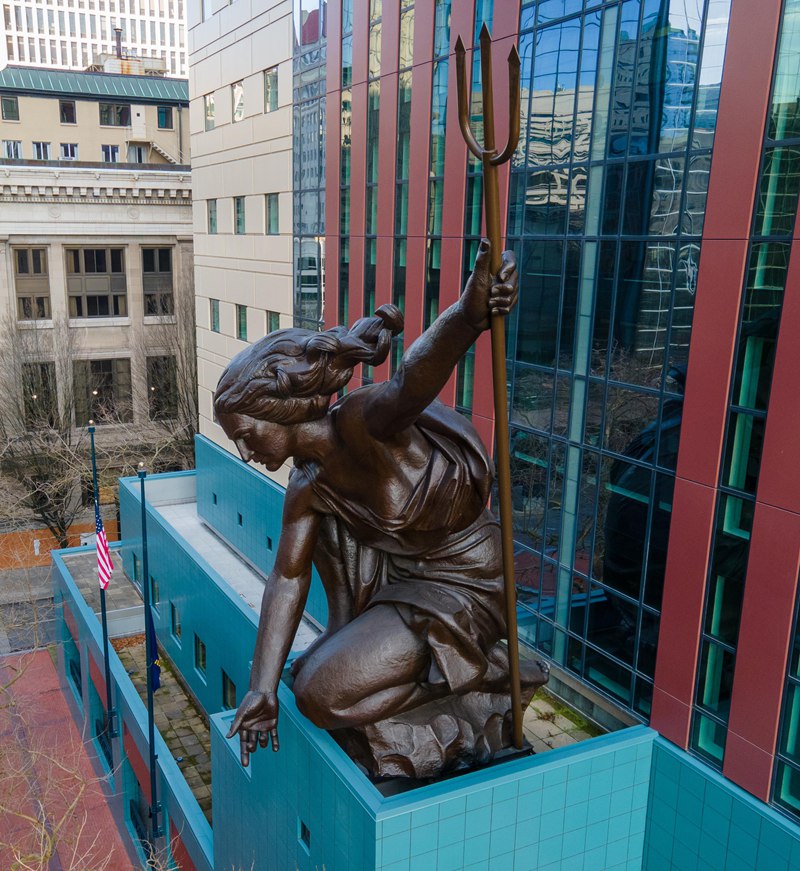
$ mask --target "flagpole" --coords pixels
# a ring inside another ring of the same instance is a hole
[[[109,642],[107,616],[106,595],[105,588],[100,584],[101,619],[102,625],[105,682],[106,688],[106,730],[109,738],[116,737],[114,726],[115,711],[112,705],[112,698],[109,653]],[[95,444],[95,427],[92,423],[88,428],[90,438],[93,481],[93,489],[95,508],[95,517],[99,516],[99,494]]]
[[[156,769],[157,756],[155,752],[154,734],[153,677],[152,673],[151,652],[157,640],[153,638],[154,627],[152,622],[146,522],[145,480],[148,472],[143,468],[139,468],[138,475],[140,482],[142,551],[142,582],[145,616],[145,642],[148,729],[149,754],[151,837],[153,842],[162,835],[159,826],[159,816],[160,806],[157,800]]]

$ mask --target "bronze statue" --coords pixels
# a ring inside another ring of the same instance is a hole
[[[508,657],[501,640],[505,635],[500,529],[487,504],[494,472],[491,459],[470,422],[435,399],[460,359],[490,322],[490,312],[506,315],[517,301],[517,273],[512,253],[505,252],[497,277],[490,275],[490,244],[484,239],[463,295],[407,350],[396,374],[387,382],[365,386],[342,397],[329,408],[331,395],[345,387],[357,362],[377,365],[387,357],[392,337],[402,330],[402,314],[392,306],[382,306],[373,317],[320,333],[296,329],[277,330],[234,357],[221,379],[214,398],[217,418],[245,461],[253,460],[274,471],[292,456],[295,465],[286,492],[281,539],[263,599],[249,691],[238,708],[229,736],[240,735],[243,766],[259,744],[278,750],[278,685],[308,594],[313,560],[323,581],[329,608],[328,628],[292,667],[298,709],[320,728],[327,729],[373,775],[435,776],[460,766],[486,762],[511,744]],[[523,704],[547,680],[547,667],[535,662],[523,674]]]

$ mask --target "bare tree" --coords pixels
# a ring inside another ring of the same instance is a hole
[[[0,342],[4,350],[0,367],[0,463],[3,473],[16,484],[14,506],[26,511],[47,528],[62,547],[69,546],[68,532],[82,507],[78,485],[86,454],[86,430],[74,427],[75,399],[70,369],[77,352],[75,333],[63,321],[55,321],[52,328],[41,327],[37,321],[30,321],[22,329],[11,319],[0,322]]]

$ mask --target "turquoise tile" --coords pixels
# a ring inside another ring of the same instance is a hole
[[[410,856],[418,856],[436,850],[438,843],[438,823],[431,823],[429,824],[415,827],[411,829],[410,836]]]
[[[633,786],[629,786],[615,789],[610,798],[610,814],[612,817],[622,814],[629,814],[631,810],[633,801]]]
[[[511,871],[515,869],[514,860],[515,860],[514,853],[507,853],[489,859],[489,867],[490,871]]]
[[[566,790],[567,784],[565,779],[549,786],[545,786],[542,791],[542,806],[545,811],[563,807],[566,800]]]
[[[686,763],[681,770],[679,781],[681,794],[688,793],[700,799],[704,797],[706,782],[706,777],[692,766],[691,768],[691,763]]]
[[[565,809],[562,806],[557,809],[542,813],[541,818],[540,829],[543,837],[552,837],[563,834],[564,828]]]
[[[543,795],[542,791],[538,791],[534,793],[519,797],[517,805],[517,821],[522,822],[539,818],[542,809]]]
[[[588,795],[590,783],[590,776],[573,779],[570,775],[567,785],[565,799],[568,808],[578,802],[585,801]]]
[[[481,807],[467,810],[464,818],[467,837],[468,836],[480,835],[488,832],[491,828],[492,810],[490,806]]]
[[[563,836],[549,838],[540,841],[539,846],[538,859],[540,866],[545,866],[553,862],[559,862],[561,857],[563,844]]]
[[[407,831],[396,834],[387,836],[381,839],[382,847],[382,860],[384,864],[388,864],[408,859],[410,855],[410,833]]]
[[[403,813],[392,817],[387,818],[381,821],[382,833],[379,837],[385,837],[391,835],[400,833],[409,830],[411,823],[411,815],[407,813]]]
[[[628,814],[612,817],[608,823],[608,841],[615,841],[624,838],[628,838],[630,831],[630,818]]]
[[[705,803],[706,807],[711,808],[727,819],[730,818],[733,802],[733,798],[728,789],[716,783],[710,782],[706,785]]]
[[[538,866],[538,846],[515,850],[514,855],[514,871],[534,871]]]
[[[606,752],[593,757],[591,761],[591,771],[593,775],[600,772],[612,769],[614,765],[614,753]]]
[[[605,867],[605,857],[606,851],[604,845],[590,850],[586,850],[583,855],[583,871],[604,871]]]
[[[792,845],[800,836],[800,828],[797,828],[797,833],[794,838],[785,828],[767,819],[762,819],[760,833],[759,837],[760,845],[766,846],[777,855],[784,858],[788,861],[791,855]]]
[[[516,800],[519,790],[519,781],[513,780],[493,788],[492,791],[492,800],[494,804],[511,799]]]
[[[490,834],[490,858],[512,851],[515,847],[515,826],[511,825],[498,829],[494,827]]]
[[[594,823],[588,825],[586,829],[586,849],[589,850],[605,845],[608,840],[608,820]]]
[[[559,784],[565,783],[567,779],[568,770],[566,765],[562,764],[557,767],[547,770],[544,774],[543,789],[548,790]]]
[[[456,816],[463,815],[466,810],[466,797],[461,797],[452,799],[442,802],[439,806],[439,816],[440,820]]]
[[[702,819],[703,807],[703,800],[690,792],[681,792],[677,806],[677,813],[680,818],[691,821],[696,821]]]
[[[458,871],[463,867],[464,859],[464,846],[463,841],[439,848],[436,869],[436,871]]]
[[[468,863],[473,862],[488,860],[490,853],[490,837],[487,833],[476,837],[468,837],[464,843],[464,861]]]
[[[726,862],[724,867],[724,871],[753,871],[754,867],[753,863],[733,853],[727,853]]]
[[[632,811],[630,818],[630,835],[633,836],[644,834],[647,823],[647,810],[645,807]]]
[[[789,857],[778,853],[762,842],[759,847],[754,871],[789,871]]]
[[[752,868],[755,864],[758,848],[758,840],[743,829],[739,829],[732,825],[728,840],[728,847],[731,853],[735,855],[739,858],[749,863]]]
[[[702,868],[712,868],[716,866],[720,866],[724,861],[724,857],[727,851],[727,846],[716,839],[705,834],[701,840],[698,851],[699,862]]]
[[[540,827],[538,819],[517,823],[515,830],[515,848],[517,850],[537,844],[540,838]]]
[[[543,785],[543,777],[537,773],[531,773],[530,775],[518,781],[518,794],[520,797],[529,795],[542,789]]]
[[[489,863],[488,859],[482,861],[464,866],[464,871],[489,871]]]
[[[583,854],[575,855],[563,856],[560,865],[560,871],[582,871],[583,867]]]
[[[483,789],[479,789],[468,794],[466,800],[466,808],[470,809],[487,806],[490,806],[492,802],[492,790],[488,788]],[[438,804],[437,806],[437,816],[438,814]]]
[[[586,800],[573,804],[569,804],[565,810],[564,828],[565,832],[570,832],[579,829],[585,829],[587,824],[589,809],[589,804]]]
[[[411,828],[424,825],[438,821],[439,817],[439,804],[435,803],[416,810],[412,811],[411,816]]]
[[[698,867],[698,857],[697,852],[681,842],[676,840],[673,844],[672,857],[672,864],[682,869],[682,871],[695,871]]]
[[[440,848],[459,842],[462,842],[465,836],[465,815],[453,817],[444,819],[439,821],[439,830],[438,843]]]
[[[407,858],[400,861],[382,865],[381,867],[381,871],[412,871],[410,860]],[[416,866],[414,871],[417,871]]]
[[[635,762],[628,762],[614,767],[612,777],[612,788],[614,791],[629,786],[634,782],[635,774]]]
[[[606,846],[606,862],[608,866],[613,866],[622,863],[627,862],[627,839],[617,840],[618,841],[609,842]]]
[[[586,835],[585,830],[578,830],[564,835],[563,841],[562,858],[574,857],[582,854],[585,850]]]
[[[600,796],[608,794],[612,792],[612,769],[598,772],[592,774],[589,789],[589,800],[594,799]]]
[[[517,799],[511,799],[500,801],[493,804],[492,809],[492,828],[510,825],[516,822],[517,814]]]
[[[574,761],[570,765],[568,773],[568,781],[589,776],[592,772],[592,758],[587,758]]]

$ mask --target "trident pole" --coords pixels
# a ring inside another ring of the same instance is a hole
[[[106,593],[105,589],[100,585],[101,617],[103,641],[104,668],[106,691],[106,709],[107,713],[106,724],[106,730],[109,738],[115,737],[114,721],[115,711],[112,704],[109,652],[109,642],[107,618]],[[95,447],[95,427],[92,423],[88,428],[90,439],[93,482],[93,489],[96,517],[99,516],[99,499],[98,478]]]
[[[483,172],[485,225],[491,248],[490,270],[493,277],[499,272],[502,262],[502,246],[499,196],[498,167],[510,159],[518,144],[520,125],[520,61],[516,46],[512,47],[508,60],[509,78],[509,135],[503,151],[498,153],[495,142],[491,49],[491,36],[485,22],[479,36],[482,82],[484,145],[480,145],[473,134],[470,125],[465,65],[465,48],[460,36],[455,45],[458,94],[458,110],[460,129],[470,151],[482,162]],[[510,469],[507,391],[505,323],[503,314],[491,314],[491,335],[497,471],[507,629],[514,747],[523,748],[523,731],[515,582],[513,556],[513,526]]]

